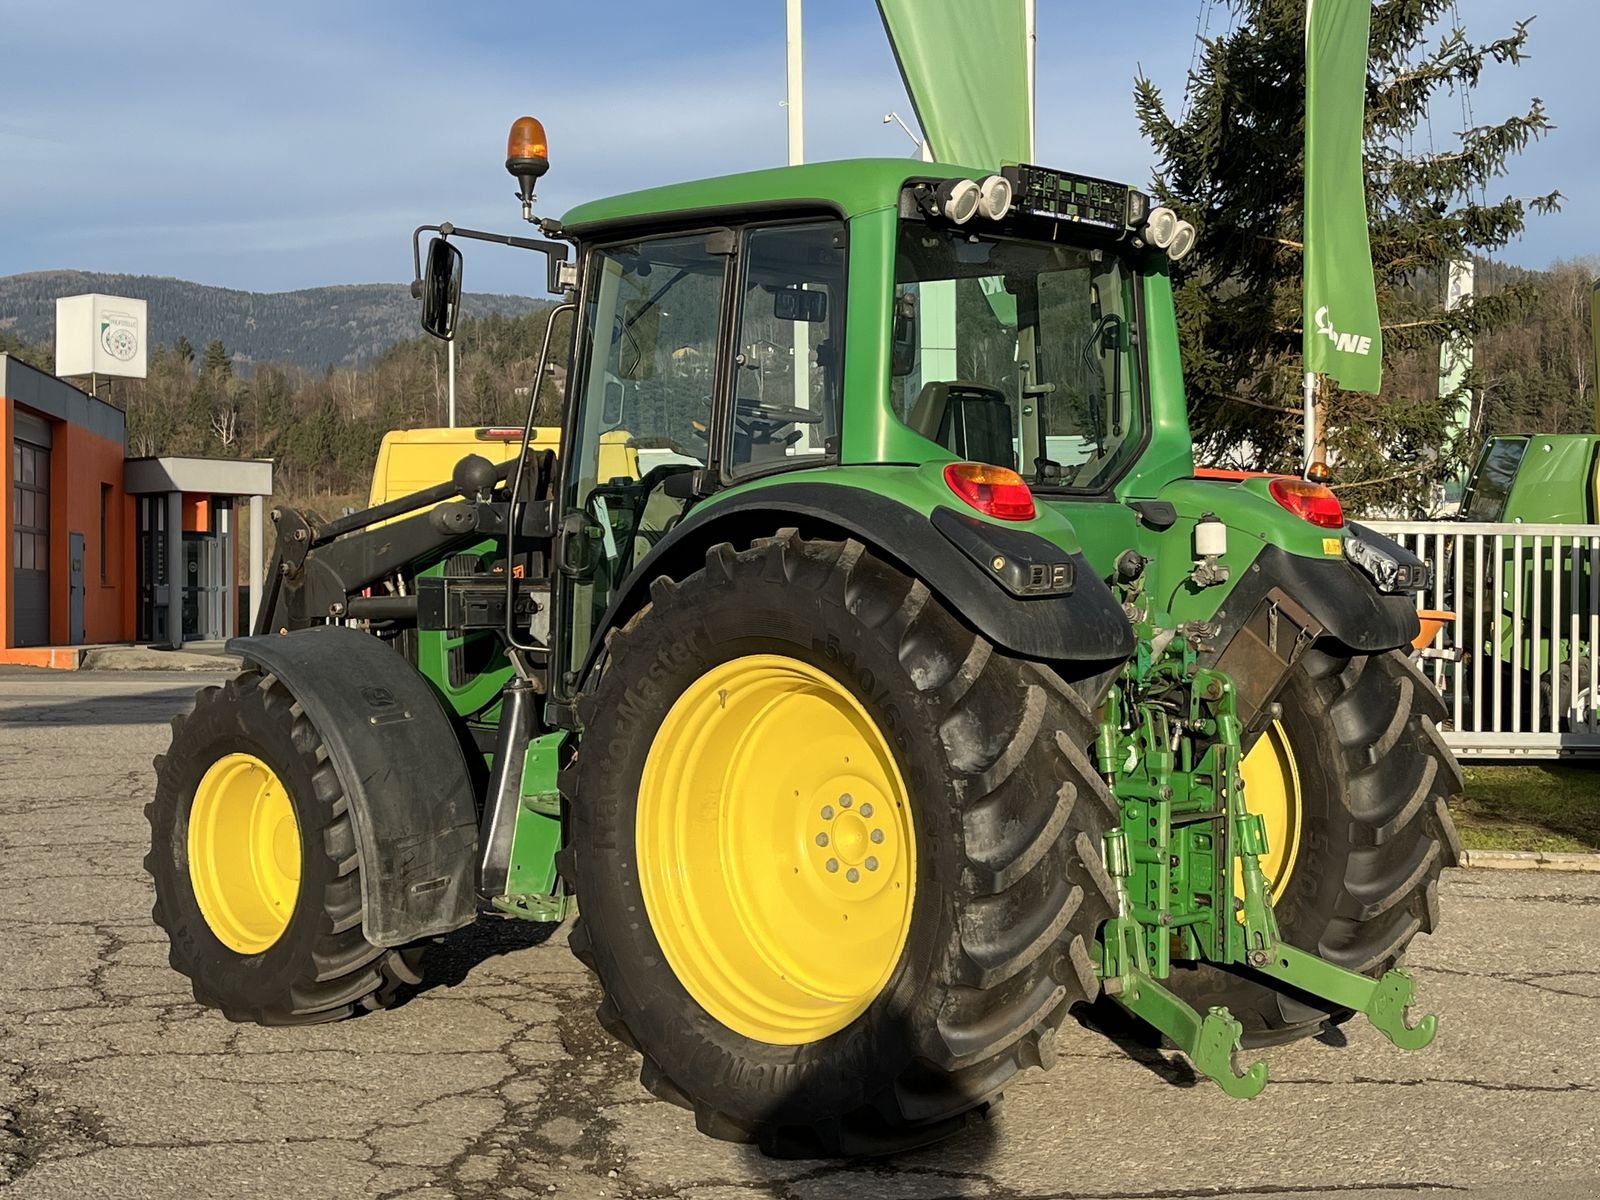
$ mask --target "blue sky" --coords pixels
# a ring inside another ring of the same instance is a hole
[[[154,273],[255,290],[410,278],[409,230],[435,220],[510,230],[520,222],[502,162],[508,121],[526,110],[546,121],[554,164],[540,191],[541,211],[556,215],[579,201],[641,186],[780,163],[784,158],[783,0],[462,0],[454,5],[359,0],[255,3],[151,0],[119,7],[80,0],[0,0],[0,274],[52,268]],[[1533,60],[1519,69],[1491,67],[1472,102],[1479,121],[1506,115],[1541,95],[1560,129],[1517,161],[1500,194],[1566,193],[1564,212],[1538,220],[1505,257],[1532,266],[1600,252],[1600,106],[1594,103],[1600,12],[1591,0],[1459,0],[1467,30],[1481,41],[1535,12]],[[1199,0],[1149,0],[1142,4],[1040,0],[1039,161],[1142,183],[1152,163],[1132,116],[1131,81],[1140,65],[1172,96],[1181,90],[1193,45]],[[908,153],[912,143],[881,119],[891,109],[913,118],[871,0],[806,0],[807,155],[812,159]],[[468,258],[469,289],[531,292],[532,257],[481,246]],[[1220,5],[1211,15],[1214,29],[1229,19]]]

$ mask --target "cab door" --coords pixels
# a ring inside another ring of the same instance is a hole
[[[552,689],[558,701],[568,698],[616,588],[656,542],[676,524],[688,502],[689,490],[667,484],[672,477],[702,470],[716,474],[726,386],[730,283],[736,237],[727,229],[703,229],[592,247],[586,257],[559,494],[562,516],[557,555],[557,625],[553,653]]]

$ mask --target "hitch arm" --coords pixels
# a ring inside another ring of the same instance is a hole
[[[1242,1025],[1223,1007],[1212,1007],[1203,1018],[1196,1009],[1149,977],[1135,970],[1126,984],[1113,997],[1127,1010],[1156,1028],[1188,1057],[1198,1071],[1218,1084],[1227,1095],[1237,1098],[1252,1098],[1260,1094],[1268,1082],[1268,1067],[1265,1061],[1257,1061],[1240,1074],[1235,1071],[1233,1057],[1240,1044]]]
[[[1414,1000],[1415,982],[1406,971],[1393,968],[1376,980],[1347,970],[1280,941],[1265,961],[1252,964],[1257,971],[1338,1005],[1362,1013],[1374,1027],[1400,1049],[1422,1049],[1432,1042],[1437,1031],[1437,1016],[1426,1014],[1413,1025],[1407,1024],[1407,1012]]]

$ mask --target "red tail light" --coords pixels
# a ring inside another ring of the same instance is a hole
[[[970,463],[951,463],[944,468],[944,476],[947,484],[956,495],[977,511],[999,519],[1019,521],[1034,519],[1036,511],[1032,494],[1025,481],[1013,470],[988,464]]]
[[[1333,491],[1323,484],[1292,478],[1274,478],[1268,486],[1272,496],[1282,507],[1314,525],[1327,528],[1340,528],[1344,523],[1342,505]]]

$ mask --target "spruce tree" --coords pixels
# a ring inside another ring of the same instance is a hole
[[[1531,301],[1530,289],[1518,284],[1447,313],[1443,279],[1451,261],[1499,250],[1522,231],[1529,215],[1556,207],[1559,191],[1531,199],[1490,197],[1513,155],[1554,127],[1537,97],[1522,112],[1487,124],[1471,118],[1471,92],[1486,69],[1517,66],[1528,58],[1530,21],[1518,21],[1494,41],[1476,42],[1455,22],[1454,0],[1380,0],[1373,8],[1366,105],[1367,192],[1375,275],[1385,338],[1385,392],[1377,398],[1323,386],[1319,414],[1341,492],[1354,507],[1402,508],[1460,470],[1476,436],[1451,440],[1448,429],[1459,398],[1437,396],[1438,347],[1450,338],[1474,336],[1517,319]],[[1179,113],[1143,74],[1135,82],[1136,113],[1157,154],[1155,192],[1199,228],[1198,248],[1174,270],[1191,421],[1204,456],[1215,462],[1293,472],[1299,467],[1305,0],[1219,0],[1232,19],[1225,34],[1202,39]]]

